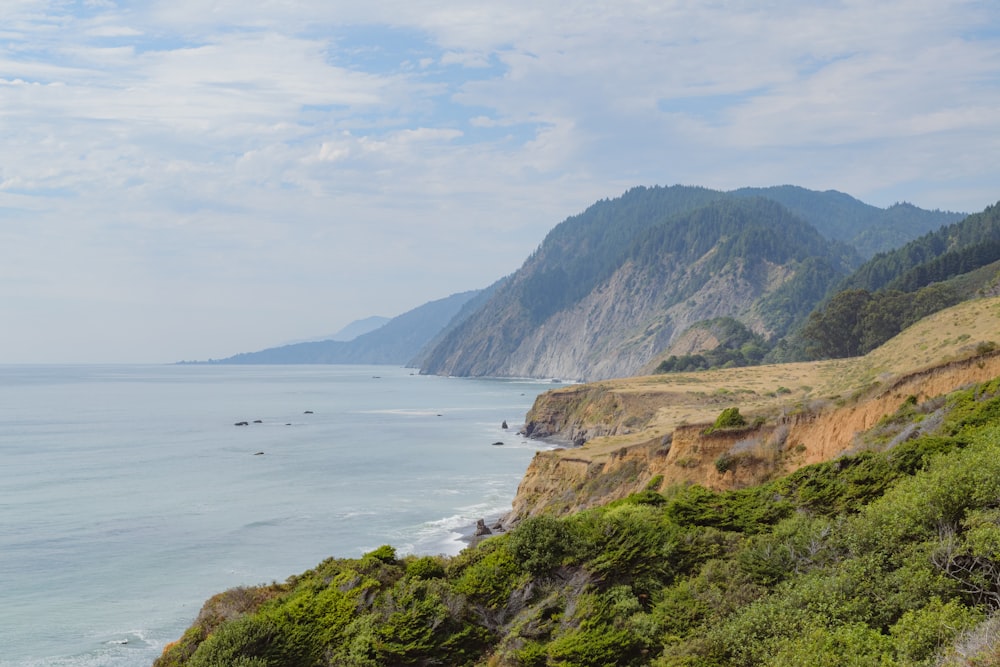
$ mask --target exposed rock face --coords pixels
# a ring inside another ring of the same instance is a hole
[[[898,410],[908,399],[922,402],[968,385],[1000,376],[1000,352],[993,352],[905,375],[871,394],[844,405],[786,415],[761,426],[705,433],[709,423],[676,426],[670,434],[613,448],[608,455],[598,454],[588,448],[537,452],[519,486],[511,511],[502,521],[507,528],[526,517],[546,513],[565,514],[610,502],[646,488],[653,478],[662,475],[662,485],[689,482],[715,489],[740,488],[761,482],[777,472],[790,472],[805,465],[832,459],[854,447],[856,436]],[[590,433],[593,437],[622,435],[632,409],[648,410],[641,398],[593,384],[546,393],[536,403],[527,426],[531,434],[570,440]]]
[[[633,375],[669,345],[673,339],[697,321],[731,315],[759,333],[770,334],[757,311],[761,300],[796,275],[793,268],[762,261],[756,264],[740,260],[731,264],[704,281],[696,266],[683,266],[667,256],[658,267],[627,262],[605,282],[571,307],[560,311],[536,326],[526,321],[514,302],[478,314],[470,327],[480,332],[440,349],[426,370],[455,375],[525,377],[554,377],[592,380]],[[689,297],[678,303],[681,294]]]
[[[554,230],[536,255],[498,289],[486,305],[449,333],[427,356],[421,372],[457,376],[556,377],[588,381],[633,375],[666,349],[675,338],[698,321],[722,317],[734,317],[755,332],[767,336],[783,334],[825,294],[826,286],[846,272],[845,248],[821,237],[817,230],[776,203],[762,200],[718,201],[664,220],[653,212],[626,220],[610,219],[601,224],[567,221]],[[607,250],[609,239],[614,240],[616,250]]]

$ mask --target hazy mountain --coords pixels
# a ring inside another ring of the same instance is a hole
[[[367,318],[356,320],[350,323],[336,333],[329,337],[330,340],[345,342],[353,340],[360,336],[376,330],[388,323],[392,318],[380,316],[372,316]]]
[[[332,340],[346,342],[354,339],[361,335],[371,332],[389,322],[391,318],[380,316],[372,316],[367,318],[356,320],[350,323],[335,333],[326,335],[315,336],[288,341],[281,345],[285,345]]]
[[[457,294],[425,304],[392,319],[380,327],[348,341],[332,340],[291,344],[248,353],[243,353],[210,363],[235,364],[394,364],[405,365],[458,315],[464,305],[478,294],[478,289]]]

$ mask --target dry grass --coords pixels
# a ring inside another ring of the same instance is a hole
[[[743,415],[768,417],[827,404],[845,403],[886,385],[896,378],[953,360],[973,355],[980,344],[1000,341],[1000,296],[966,302],[922,320],[864,357],[815,362],[786,364],[606,380],[599,383],[612,392],[628,395],[630,410],[654,415],[645,429],[632,434],[593,439],[585,448],[591,458],[601,457],[621,447],[665,436],[679,425],[711,422],[724,407],[738,405]]]

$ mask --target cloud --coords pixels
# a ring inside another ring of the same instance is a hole
[[[517,267],[553,225],[597,200],[638,184],[682,182],[724,188],[782,183],[839,189],[882,206],[904,198],[924,207],[977,210],[996,199],[997,168],[992,158],[1000,142],[1000,39],[1000,10],[987,3],[958,0],[719,2],[507,3],[386,0],[378,3],[307,0],[250,4],[236,0],[66,3],[53,0],[12,0],[0,6],[0,236],[0,293],[12,323],[0,335],[8,359],[157,360],[219,356],[337,327],[375,312],[399,312],[454,291],[485,285]],[[52,335],[39,347],[37,329],[73,332],[81,312],[99,313],[110,329],[131,332],[127,340]]]

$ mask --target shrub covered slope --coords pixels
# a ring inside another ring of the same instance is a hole
[[[210,600],[185,636],[166,650],[157,667],[227,665],[559,665],[860,665],[999,664],[989,648],[976,643],[1000,602],[1000,379],[918,405],[914,399],[870,432],[860,453],[809,467],[759,487],[717,494],[697,486],[661,488],[655,479],[645,491],[618,502],[561,519],[544,516],[526,520],[510,533],[489,539],[455,557],[401,557],[386,545],[358,559],[331,559],[283,584],[228,591]],[[977,654],[972,664],[963,655]]]

